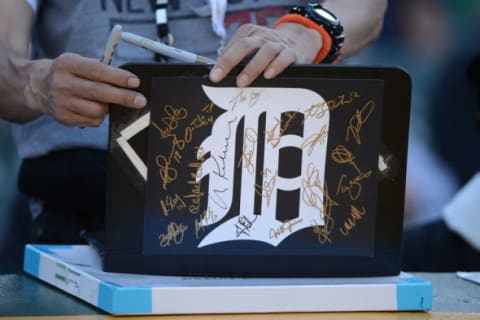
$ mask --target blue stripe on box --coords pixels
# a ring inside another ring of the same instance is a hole
[[[24,254],[24,271],[36,277],[40,276],[39,275],[40,262],[41,252],[37,251],[35,247],[31,245],[26,245],[26,248]]]
[[[152,292],[151,288],[143,288],[139,287],[135,288],[129,288],[116,286],[106,282],[101,282],[99,286],[98,303],[98,307],[113,314],[148,314],[152,313]]]
[[[71,249],[73,245],[35,245],[27,244],[24,253],[24,271],[33,275],[39,277],[40,264],[42,252],[50,254],[55,255],[54,248],[55,250],[64,249]]]
[[[112,312],[113,306],[113,297],[115,293],[115,287],[107,283],[102,281],[99,285],[98,296],[97,306],[104,310],[111,312]]]
[[[397,308],[399,311],[418,310],[431,310],[432,306],[433,292],[432,286],[430,282],[413,276],[403,277],[403,282],[398,284],[397,285]]]

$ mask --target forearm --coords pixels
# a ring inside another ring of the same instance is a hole
[[[38,73],[44,64],[40,61],[33,62],[3,47],[0,50],[0,76],[0,117],[11,122],[21,123],[29,121],[38,117],[42,113],[33,110],[28,107],[27,95],[32,73]]]
[[[31,78],[30,75],[39,67],[38,63],[28,60],[30,35],[33,13],[26,1],[10,0],[2,0],[0,3],[0,117],[9,121],[16,122],[25,122],[36,118],[40,113],[27,107],[25,91]]]
[[[387,0],[328,0],[322,5],[337,16],[343,24],[345,35],[345,41],[343,47],[343,57],[350,56],[377,39],[383,26],[384,15],[387,7]]]

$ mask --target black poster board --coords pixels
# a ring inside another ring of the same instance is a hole
[[[111,115],[105,265],[107,271],[161,274],[243,276],[366,276],[399,274],[400,265],[410,94],[410,79],[406,73],[396,68],[309,66],[292,66],[274,80],[257,79],[249,88],[237,88],[234,81],[238,68],[223,83],[215,84],[208,80],[209,67],[198,65],[152,65],[125,65],[143,80],[140,91],[148,97],[148,107],[141,111],[112,106]]]

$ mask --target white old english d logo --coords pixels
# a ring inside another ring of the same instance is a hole
[[[304,228],[324,225],[323,200],[325,168],[328,136],[329,110],[323,98],[314,91],[300,88],[274,88],[252,87],[247,88],[227,87],[222,88],[203,86],[203,90],[212,102],[225,111],[213,124],[212,133],[201,144],[197,156],[200,160],[207,152],[210,156],[203,162],[197,173],[197,182],[209,174],[208,200],[207,209],[209,218],[201,221],[202,227],[221,221],[231,209],[234,185],[234,173],[237,163],[235,159],[236,132],[240,121],[244,119],[243,146],[241,177],[240,212],[236,216],[224,222],[213,230],[200,242],[199,247],[226,241],[239,240],[257,240],[276,246],[290,235]],[[266,115],[264,142],[265,147],[262,172],[263,178],[261,205],[261,212],[254,212],[257,168],[258,122],[262,112]],[[301,176],[289,178],[278,176],[279,161],[281,161],[280,150],[286,146],[301,149]],[[278,190],[292,191],[299,190],[298,215],[288,221],[281,221],[277,219],[277,195]],[[303,136],[292,134],[285,134],[279,121],[284,113],[294,113],[303,115]],[[318,111],[314,114],[305,112],[312,109],[314,105]]]

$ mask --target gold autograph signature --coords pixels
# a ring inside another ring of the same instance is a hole
[[[275,117],[275,123],[271,129],[265,131],[266,138],[266,142],[271,144],[272,147],[275,148],[278,146],[281,141],[281,138],[291,125],[292,121],[294,120],[298,113],[294,112],[284,112],[285,118],[281,120]],[[278,135],[275,134],[278,129],[279,131]]]
[[[180,210],[187,207],[182,197],[176,193],[173,195],[169,195],[165,196],[165,198],[160,200],[160,204],[163,210],[164,215],[167,216],[172,211],[176,209]]]
[[[199,239],[199,234],[200,232],[205,230],[206,226],[212,224],[216,222],[218,217],[210,208],[209,208],[202,213],[194,222],[195,226],[195,233],[196,239]]]
[[[306,118],[311,117],[315,117],[318,119],[323,117],[328,111],[332,111],[339,107],[349,104],[353,103],[357,99],[361,97],[357,91],[353,91],[348,94],[343,94],[339,95],[336,99],[333,99],[312,105],[306,109],[304,113]]]
[[[170,222],[168,226],[167,227],[167,232],[159,235],[158,238],[160,241],[160,246],[163,247],[169,247],[172,242],[178,245],[182,243],[186,229],[187,231],[189,227],[181,223],[179,224],[174,223],[176,222]]]
[[[293,231],[293,227],[298,224],[302,222],[304,220],[301,218],[296,218],[298,219],[293,219],[282,223],[279,227],[275,228],[270,228],[269,235],[269,239],[277,238],[282,235],[282,234],[287,233],[291,234]]]
[[[246,128],[244,133],[243,152],[239,160],[238,164],[239,168],[242,162],[247,171],[252,175],[255,171],[255,165],[256,167],[254,156],[256,149],[257,142],[258,138],[257,133],[254,129],[250,128]]]
[[[159,169],[159,174],[162,180],[162,186],[164,190],[167,190],[167,185],[177,179],[178,174],[176,169],[172,167],[172,162],[180,163],[182,156],[180,151],[184,149],[186,145],[191,142],[193,133],[191,127],[186,127],[184,131],[184,135],[181,139],[174,132],[178,126],[179,120],[185,119],[188,115],[186,108],[176,108],[170,105],[165,105],[164,109],[166,116],[161,118],[161,122],[167,127],[162,128],[152,120],[152,125],[158,130],[162,139],[171,138],[171,149],[167,156],[163,155],[156,155],[155,160],[156,164]]]
[[[339,229],[342,235],[347,236],[349,235],[351,231],[355,228],[357,224],[363,217],[366,213],[366,209],[363,207],[360,209],[356,207],[353,205],[351,205],[350,215]]]
[[[355,113],[349,121],[349,124],[347,128],[346,139],[347,143],[349,140],[351,134],[357,144],[362,144],[360,133],[363,126],[367,121],[373,112],[375,107],[375,103],[373,100],[369,100],[361,109],[357,109]]]
[[[265,198],[267,202],[267,207],[269,206],[274,189],[276,184],[277,178],[277,172],[273,173],[271,169],[267,168],[266,168],[259,173],[263,176],[263,181],[262,185],[256,184],[255,185],[255,192],[257,195]]]
[[[261,93],[261,91],[251,91],[248,95],[245,91],[247,90],[241,89],[236,96],[235,96],[229,101],[231,104],[231,110],[233,111],[237,106],[239,104],[243,102],[247,101],[247,105],[252,108],[258,101],[260,97]]]
[[[305,203],[310,206],[319,209],[319,216],[324,222],[323,227],[318,226],[317,222],[313,220],[313,232],[317,235],[319,243],[323,244],[327,242],[331,242],[330,235],[335,224],[334,220],[331,215],[332,207],[340,205],[329,195],[328,188],[326,181],[323,187],[321,183],[318,170],[311,162],[307,168],[307,178],[302,180],[303,191],[302,194],[302,198]]]
[[[201,173],[201,162],[190,162],[188,165],[189,168],[192,168],[198,170],[195,172],[190,172],[190,179],[186,182],[192,188],[190,193],[183,197],[191,202],[188,206],[190,213],[195,214],[199,213],[202,199],[204,194],[201,190],[201,183],[196,181],[197,176]]]
[[[363,173],[355,176],[353,179],[348,180],[346,173],[341,175],[336,191],[336,195],[342,194],[348,192],[349,196],[351,200],[357,200],[361,194],[362,190],[362,186],[361,181],[371,176],[372,170]]]
[[[306,138],[303,142],[301,146],[302,149],[309,147],[307,152],[309,156],[310,156],[313,151],[313,150],[317,144],[323,144],[328,136],[328,130],[327,125],[323,125],[319,132],[313,134]]]

